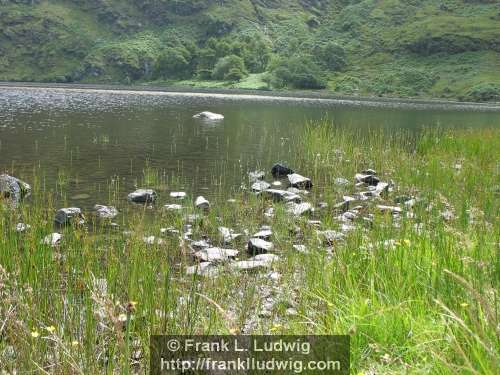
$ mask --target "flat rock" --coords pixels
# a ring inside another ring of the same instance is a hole
[[[248,251],[252,254],[259,254],[266,253],[273,250],[274,246],[273,243],[267,241],[259,238],[251,238],[248,243],[247,247]]]
[[[225,117],[221,114],[215,113],[208,111],[204,111],[194,115],[193,118],[216,121],[217,120],[223,120],[224,118]]]
[[[226,261],[230,259],[234,258],[238,255],[239,251],[232,249],[226,249],[215,247],[207,248],[198,251],[193,254],[198,259],[202,261],[209,262],[219,262]]]
[[[194,275],[206,277],[214,277],[218,275],[219,274],[219,270],[215,265],[210,262],[200,262],[200,263],[190,266],[186,268],[186,275]]]
[[[288,179],[290,183],[291,186],[296,188],[303,189],[311,189],[313,185],[310,178],[308,178],[296,173],[293,173],[288,175]]]
[[[202,196],[198,196],[195,201],[195,207],[202,209],[208,209],[210,206],[210,204],[208,200]]]
[[[299,195],[285,190],[273,189],[268,189],[264,191],[261,193],[265,194],[271,198],[276,201],[284,201],[286,202],[293,201],[297,203],[300,203],[302,199]]]
[[[277,163],[272,167],[271,172],[272,176],[276,178],[279,177],[284,177],[290,174],[293,174],[294,172],[292,169],[286,166],[279,163]]]
[[[264,191],[270,188],[271,186],[270,184],[264,181],[256,181],[258,182],[254,182],[251,187],[251,190],[255,192],[259,192]]]
[[[85,219],[80,208],[74,207],[70,207],[68,208],[63,208],[58,210],[54,220],[56,224],[62,225],[66,225],[72,223],[79,224],[83,224]]]
[[[271,237],[273,233],[272,230],[268,229],[263,229],[253,235],[252,238],[257,238],[268,241]]]
[[[375,175],[359,173],[355,175],[355,179],[358,183],[362,183],[375,186],[380,182],[379,178],[376,176]]]
[[[399,207],[395,206],[377,205],[376,207],[382,212],[388,212],[392,214],[400,214],[402,211],[403,210]]]
[[[256,256],[248,259],[248,260],[231,263],[231,268],[238,270],[249,270],[270,268],[274,262],[279,261],[279,256],[272,254],[260,254]]]
[[[154,190],[150,189],[138,189],[128,195],[128,200],[132,202],[139,203],[151,203],[155,201],[157,196],[156,192]]]
[[[95,204],[94,209],[96,211],[96,215],[100,218],[107,219],[111,219],[115,218],[118,214],[118,210],[113,206],[108,206]]]
[[[170,192],[170,197],[179,199],[183,199],[185,198],[187,194],[184,192]]]
[[[310,203],[306,202],[302,203],[288,202],[287,205],[287,212],[295,216],[299,216],[310,213],[313,211],[313,207]]]
[[[177,211],[182,210],[182,205],[176,204],[166,204],[165,206],[164,204],[164,209],[168,211]]]

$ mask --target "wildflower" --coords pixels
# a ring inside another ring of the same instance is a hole
[[[470,305],[469,304],[464,302],[460,304],[461,307],[466,308]]]
[[[34,338],[38,338],[40,336],[39,332],[35,330],[36,331],[33,331],[31,332],[31,336]]]
[[[51,333],[55,332],[56,328],[52,325],[47,327],[46,326],[46,330],[50,333]]]
[[[71,342],[71,344],[73,347],[77,347],[79,344],[79,342],[75,340]]]

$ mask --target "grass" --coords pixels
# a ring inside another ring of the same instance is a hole
[[[351,334],[352,374],[384,373],[495,374],[498,367],[499,198],[500,129],[426,130],[418,135],[401,132],[392,133],[331,127],[327,122],[309,125],[301,136],[290,141],[302,151],[293,156],[295,169],[312,178],[315,187],[305,199],[313,203],[327,202],[330,208],[315,211],[313,219],[321,220],[321,229],[340,229],[334,205],[357,190],[353,185],[338,186],[332,181],[339,176],[351,180],[354,173],[369,167],[377,170],[383,181],[393,181],[395,189],[379,202],[363,201],[360,216],[371,217],[372,221],[354,220],[355,229],[330,247],[321,241],[316,228],[304,218],[290,218],[282,203],[273,203],[244,190],[231,195],[237,202],[227,202],[228,194],[212,202],[212,209],[193,222],[193,239],[208,237],[216,244],[222,244],[216,228],[221,225],[253,234],[263,223],[273,226],[273,242],[281,259],[271,267],[281,278],[270,278],[267,271],[238,273],[222,263],[219,277],[208,278],[185,275],[186,266],[193,264],[186,241],[174,236],[161,237],[160,228],[172,227],[182,232],[187,221],[184,214],[196,212],[190,198],[183,202],[183,214],[167,213],[158,206],[152,210],[133,205],[119,217],[120,231],[87,216],[88,225],[62,228],[63,242],[56,248],[40,243],[45,236],[55,231],[52,222],[56,206],[54,192],[64,190],[68,176],[62,173],[51,187],[38,169],[21,177],[33,185],[33,195],[14,211],[6,204],[0,204],[0,368],[8,372],[91,373],[122,373],[139,372],[148,366],[148,347],[150,334],[232,334],[236,333],[273,334]],[[397,196],[415,195],[417,203],[398,218],[380,213],[374,206],[379,203],[393,205]],[[164,177],[147,162],[141,184],[163,184]],[[126,195],[117,184],[109,183],[110,201]],[[142,239],[152,234],[163,239],[164,244],[146,245]],[[292,244],[305,244],[310,251],[306,255],[293,250]],[[18,221],[32,225],[24,234],[15,232]],[[233,244],[245,259],[245,240]],[[275,207],[273,219],[263,214],[268,207]],[[242,170],[242,182],[248,182]],[[454,213],[445,219],[443,213]]]

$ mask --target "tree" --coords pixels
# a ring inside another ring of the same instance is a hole
[[[241,57],[234,55],[230,55],[219,59],[215,65],[212,74],[212,78],[218,80],[233,80],[234,77],[239,76],[239,80],[247,75],[247,72],[243,60]]]
[[[287,59],[282,59],[277,62],[272,70],[273,75],[271,79],[272,85],[279,88],[288,87],[303,89],[322,89],[326,87],[326,83],[320,68],[318,66],[309,56],[300,56]]]

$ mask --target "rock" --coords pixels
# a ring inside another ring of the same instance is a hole
[[[205,248],[194,253],[194,257],[202,261],[211,262],[219,262],[226,261],[230,259],[234,258],[238,255],[239,251],[232,249],[226,249],[215,247],[211,247],[209,248]]]
[[[182,210],[182,205],[176,204],[166,204],[165,206],[164,204],[164,209],[168,211],[177,211]]]
[[[379,178],[373,175],[369,174],[359,174],[359,173],[355,175],[355,178],[358,183],[362,183],[375,186],[380,182]]]
[[[164,240],[160,238],[156,238],[155,236],[145,236],[147,237],[143,237],[143,242],[148,245],[164,245],[165,243],[165,241]]]
[[[371,169],[368,169],[361,171],[361,173],[367,175],[371,175],[373,176],[377,174],[377,172],[375,170]]]
[[[203,240],[197,240],[199,241],[195,241],[191,242],[190,247],[192,249],[195,251],[201,250],[204,249],[211,247],[211,246],[207,241]]]
[[[220,120],[224,119],[224,116],[221,114],[214,113],[209,111],[204,111],[194,115],[193,118],[216,121],[216,120]]]
[[[249,172],[248,174],[250,182],[256,182],[260,180],[263,180],[265,176],[265,172],[263,171],[252,171],[254,172]]]
[[[278,180],[274,181],[272,183],[273,186],[282,186],[282,182]]]
[[[195,201],[195,206],[198,208],[203,209],[207,209],[211,206],[210,205],[209,201],[202,196],[198,196]]]
[[[25,232],[26,231],[32,227],[29,224],[19,223],[16,225],[16,231],[19,233]]]
[[[186,275],[194,275],[208,277],[214,277],[218,275],[219,273],[219,269],[210,262],[199,262],[201,263],[186,268]]]
[[[223,236],[224,243],[230,243],[234,241],[236,239],[242,236],[242,234],[240,233],[234,233],[234,230],[224,227],[219,227],[218,229],[219,233]]]
[[[264,240],[259,238],[251,238],[248,243],[247,247],[248,251],[252,254],[259,254],[266,253],[273,250],[274,246],[273,243]]]
[[[319,220],[308,220],[307,223],[307,225],[319,228],[320,227],[321,227],[322,222]]]
[[[184,192],[170,192],[170,197],[174,198],[183,199],[186,197],[186,193]]]
[[[63,236],[59,233],[53,233],[49,235],[48,235],[43,239],[42,243],[50,246],[55,247],[59,244]]]
[[[138,203],[151,203],[155,201],[157,196],[156,192],[154,190],[150,189],[138,189],[128,195],[128,199],[133,202]]]
[[[252,238],[257,238],[268,241],[271,237],[273,233],[272,230],[268,229],[263,229],[253,235]]]
[[[306,202],[298,204],[294,202],[288,202],[287,205],[287,212],[290,213],[295,216],[299,216],[303,215],[307,213],[311,213],[313,211],[313,207],[310,203]]]
[[[15,177],[5,174],[0,174],[0,196],[11,199],[14,203],[18,203],[21,199],[31,194],[31,186],[23,181],[20,180]]]
[[[279,260],[279,256],[275,254],[272,254],[267,253],[263,254],[259,254],[252,257],[247,260],[252,261],[263,261],[268,263],[272,263]]]
[[[160,228],[160,233],[163,235],[170,235],[175,236],[180,234],[180,231],[172,227],[168,227],[170,228]]]
[[[297,203],[300,203],[302,199],[299,195],[288,191],[275,189],[268,189],[262,192],[262,193],[267,195],[276,201],[284,201],[286,202],[293,201]]]
[[[327,202],[319,202],[318,204],[318,208],[322,210],[327,209],[329,205],[328,204]]]
[[[332,230],[326,230],[324,231],[318,231],[317,234],[321,237],[322,237],[325,243],[329,245],[333,244],[334,242],[343,240],[345,236],[343,233]]]
[[[279,256],[272,254],[260,254],[245,261],[241,261],[232,263],[231,266],[233,269],[240,270],[251,270],[261,268],[267,268],[271,267],[273,263],[279,260]]]
[[[351,184],[350,183],[347,179],[339,177],[334,180],[334,184],[339,186],[343,186]]]
[[[274,216],[274,208],[272,207],[265,209],[264,215],[269,218],[275,217]]]
[[[305,245],[299,244],[295,244],[297,245],[293,245],[293,248],[297,251],[301,253],[305,253],[304,254],[308,253],[307,247]]]
[[[382,212],[388,212],[394,215],[397,215],[401,213],[402,211],[403,210],[399,207],[395,206],[377,205],[376,207]]]
[[[251,187],[252,191],[256,192],[260,192],[268,189],[272,186],[270,184],[264,181],[256,181],[258,182],[254,182]]]
[[[374,192],[376,195],[380,195],[388,193],[389,189],[389,184],[385,182],[379,182],[375,187]]]
[[[104,219],[111,219],[115,218],[118,214],[118,210],[114,207],[112,206],[98,205],[98,204],[94,206],[94,210],[95,210],[98,217]]]
[[[82,213],[80,208],[74,207],[68,208],[63,208],[57,211],[55,218],[55,223],[61,225],[66,225],[71,223],[80,224],[84,224],[84,217]]]
[[[311,189],[313,185],[310,179],[301,175],[296,173],[293,173],[288,175],[288,179],[290,183],[291,186],[296,188],[303,189]]]
[[[290,174],[293,174],[294,172],[293,170],[288,167],[278,163],[274,165],[271,170],[271,173],[274,178],[280,177],[284,177]]]

